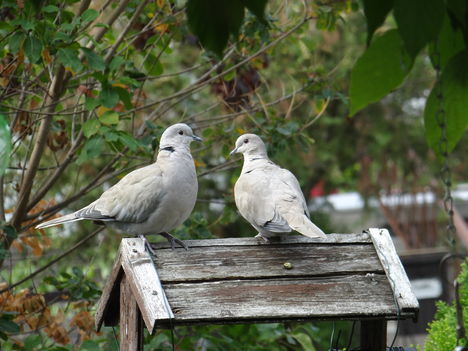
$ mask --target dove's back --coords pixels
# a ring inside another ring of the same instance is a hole
[[[272,236],[276,233],[286,233],[295,230],[308,237],[325,237],[323,231],[310,221],[306,202],[297,180],[291,172],[278,166],[267,159],[256,159],[245,162],[241,175],[235,185],[234,191],[236,204],[242,216],[248,220],[264,237]]]

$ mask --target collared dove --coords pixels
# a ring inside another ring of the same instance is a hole
[[[172,236],[168,232],[183,223],[190,215],[195,205],[198,189],[198,185],[195,167],[190,151],[190,143],[194,140],[199,141],[203,140],[195,135],[188,125],[180,123],[168,127],[162,135],[156,162],[152,164],[133,171],[125,176],[117,183],[102,194],[100,198],[83,208],[73,213],[40,224],[35,228],[45,228],[64,223],[82,220],[91,220],[100,224],[104,224],[126,234],[137,235],[145,240],[145,244],[150,252],[152,251],[144,235],[159,234],[169,240],[173,248],[175,242],[187,249],[186,245],[180,240]]]
[[[282,168],[272,162],[268,157],[265,145],[259,136],[252,134],[244,134],[237,139],[235,149],[231,151],[231,155],[238,153],[242,153],[244,157],[244,162],[241,174],[234,187],[235,203],[241,215],[259,232],[256,237],[269,241],[271,237],[294,230],[308,237],[325,237],[323,231],[310,221],[307,205],[296,177],[288,170]]]

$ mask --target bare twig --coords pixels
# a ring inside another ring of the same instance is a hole
[[[305,17],[304,19],[287,31],[283,33],[274,40],[268,44],[264,46],[254,53],[232,66],[220,73],[208,79],[206,74],[201,78],[199,79],[193,84],[184,89],[181,90],[174,94],[160,99],[139,107],[133,109],[128,111],[127,113],[142,110],[153,107],[164,102],[169,101],[173,99],[183,97],[200,89],[212,82],[244,65],[246,63],[258,56],[277,44],[295,31],[312,18],[313,17]],[[211,68],[210,72],[214,71]]]
[[[65,159],[59,167],[55,169],[54,173],[48,177],[46,183],[37,191],[35,193],[34,197],[29,202],[27,209],[27,211],[31,210],[46,194],[50,189],[56,182],[70,164],[74,158],[79,147],[84,139],[84,136],[81,130],[75,142],[71,147],[66,156]]]
[[[134,13],[132,17],[125,27],[120,33],[114,44],[112,46],[107,53],[104,59],[104,60],[107,64],[112,59],[114,54],[118,47],[124,39],[126,35],[140,15],[149,0],[144,0],[139,3],[139,4]]]

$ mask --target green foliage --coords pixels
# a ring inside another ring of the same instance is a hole
[[[429,323],[428,332],[428,336],[425,343],[425,351],[453,351],[457,345],[456,334],[456,317],[455,302],[448,304],[440,300],[437,304],[437,310],[434,321]],[[461,266],[461,272],[457,279],[460,285],[459,288],[460,300],[463,310],[463,321],[465,328],[468,326],[468,316],[466,312],[468,308],[468,258]],[[461,345],[468,346],[465,340],[461,340]]]
[[[413,64],[412,60],[402,47],[402,41],[396,30],[390,30],[373,41],[370,46],[358,60],[353,68],[351,75],[351,80],[349,92],[351,103],[350,114],[353,115],[360,110],[372,102],[378,101],[402,83],[411,69]]]
[[[369,45],[372,39],[374,33],[376,29],[380,27],[384,22],[389,13],[393,7],[394,0],[363,0],[363,8],[366,19],[367,25],[367,44]]]
[[[380,38],[370,45],[360,60],[356,61],[351,82],[350,95],[351,105],[350,114],[352,115],[369,104],[380,99],[389,93],[401,83],[411,68],[408,64],[405,51],[414,59],[428,44],[434,68],[442,70],[442,77],[445,77],[443,85],[446,110],[447,126],[447,136],[450,152],[458,143],[468,124],[468,115],[459,113],[466,108],[461,95],[467,95],[468,91],[464,81],[464,71],[459,78],[453,74],[455,68],[445,66],[450,61],[455,66],[456,58],[460,51],[467,50],[466,42],[468,25],[467,18],[459,13],[464,13],[466,4],[462,1],[422,0],[409,1],[403,0],[382,2],[364,1],[364,10],[367,22],[369,43],[375,30],[383,24],[388,13],[393,9],[393,14],[404,48],[400,48],[400,43],[393,47],[394,53],[386,51],[390,58],[382,62],[383,56],[366,60],[367,56],[372,57],[375,52],[375,45]],[[427,104],[425,115],[425,124],[426,136],[431,147],[438,153],[437,146],[441,133],[435,117],[435,112],[438,108],[434,107],[437,85],[432,91]],[[357,75],[356,71],[369,74],[376,72],[370,79],[371,89],[363,88],[365,84],[364,74]],[[382,72],[382,83],[375,82],[380,72]],[[378,48],[378,52],[385,52],[385,48]],[[379,60],[386,68],[380,67]],[[389,77],[394,79],[389,83]]]
[[[12,146],[12,142],[9,127],[7,121],[6,116],[0,113],[0,176],[2,176],[6,169],[9,163],[10,158],[10,154]]]
[[[94,301],[98,299],[101,293],[101,292],[96,283],[85,276],[80,267],[72,267],[71,272],[63,271],[56,276],[49,276],[43,279],[45,283],[54,287],[59,291],[62,291],[70,296],[72,300],[80,300],[82,299]]]
[[[414,57],[430,42],[436,39],[440,31],[444,17],[443,14],[445,9],[443,0],[414,0],[410,1],[402,0],[395,0],[394,5],[394,16],[397,24],[399,32],[402,38],[407,52]]]
[[[221,0],[217,1],[207,0],[187,0],[187,11],[188,23],[191,29],[197,36],[203,46],[220,57],[222,56],[223,51],[227,44],[230,36],[237,38],[240,28],[244,18],[245,8],[249,9],[258,18],[263,20],[264,16],[264,9],[268,0]]]
[[[468,91],[468,68],[466,64],[468,57],[468,51],[463,51],[452,57],[446,65],[441,77],[441,82],[438,82],[431,92],[427,101],[424,115],[425,119],[426,136],[430,146],[439,154],[438,144],[441,139],[441,129],[438,123],[437,115],[442,107],[445,112],[446,116],[446,136],[448,140],[448,152],[452,151],[457,143],[465,132],[468,125],[468,119],[466,111],[468,111],[468,101],[466,98]],[[442,100],[439,99],[437,93],[441,89],[442,96]],[[443,120],[443,114],[438,117]]]
[[[209,351],[238,351],[241,344],[242,350],[249,351],[312,351],[329,349],[332,330],[331,323],[324,322],[315,324],[305,323],[297,324],[293,323],[289,324],[274,323],[266,324],[235,325],[191,327],[178,327],[174,330],[176,347],[180,350],[196,350],[200,348]],[[153,336],[146,335],[145,351],[155,350],[168,351],[172,350],[171,336],[169,331],[161,332]],[[340,330],[341,340],[338,346],[349,343],[351,322],[343,322],[336,325],[336,330]],[[351,342],[352,347],[356,342]]]

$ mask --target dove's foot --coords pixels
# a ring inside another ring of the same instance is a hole
[[[260,233],[258,233],[255,237],[259,242],[260,243],[270,243],[270,240],[268,238],[264,236]]]
[[[146,236],[142,235],[137,236],[144,241],[144,245],[146,250],[149,252],[150,256],[155,257],[156,257],[156,253],[155,252],[151,246],[151,245],[147,239]]]
[[[175,245],[176,243],[186,250],[188,250],[188,246],[181,240],[178,239],[170,234],[166,232],[160,232],[162,233],[158,233],[161,235],[169,241],[173,250],[175,249]]]

